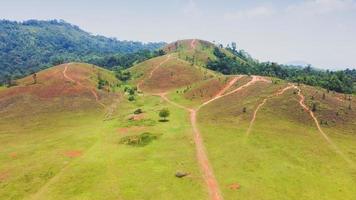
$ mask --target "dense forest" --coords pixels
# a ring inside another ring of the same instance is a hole
[[[153,51],[163,46],[166,43],[149,43],[145,44],[140,42],[126,41],[122,41],[112,38],[107,38],[103,36],[96,36],[82,30],[78,27],[61,20],[42,21],[36,20],[30,20],[22,22],[17,22],[5,20],[0,20],[0,84],[9,81],[9,79],[15,79],[54,65],[68,61],[81,61],[99,65],[104,67],[123,66],[127,67],[131,65],[136,61],[140,61],[150,57],[154,54]]]
[[[298,83],[303,83],[309,85],[322,87],[331,90],[344,93],[356,93],[356,70],[347,69],[342,71],[334,71],[314,69],[310,66],[304,67],[289,66],[271,62],[260,62],[257,60],[252,58],[249,54],[242,50],[236,50],[236,43],[232,43],[231,48],[229,44],[225,49],[231,52],[233,56],[226,55],[220,48],[216,47],[214,50],[214,55],[218,58],[215,60],[209,60],[207,67],[210,69],[218,71],[224,74],[246,74],[268,76],[274,77]]]

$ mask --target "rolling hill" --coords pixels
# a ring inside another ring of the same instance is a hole
[[[205,68],[207,62],[218,58],[214,55],[215,44],[195,39],[174,42],[163,48],[166,54],[145,61],[125,70],[132,77],[128,82],[117,81],[113,72],[89,64],[79,63],[62,64],[37,73],[37,81],[31,76],[18,80],[18,87],[0,88],[0,199],[180,199],[210,199],[214,200],[231,199],[356,199],[356,148],[355,96],[328,91],[324,89],[290,82],[267,76],[225,75]],[[160,118],[158,114],[163,108],[171,111],[168,120]],[[226,51],[227,56],[234,57]]]

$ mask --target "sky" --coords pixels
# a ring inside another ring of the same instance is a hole
[[[29,19],[62,19],[70,23],[77,25],[88,32],[116,38],[120,40],[136,40],[146,42],[162,41],[171,42],[180,39],[197,38],[224,44],[236,42],[239,49],[243,49],[261,61],[272,61],[280,63],[299,62],[307,62],[318,68],[335,69],[356,68],[356,0],[274,0],[270,1],[252,0],[247,1],[237,0],[154,0],[131,0],[127,1],[119,0],[103,0],[97,1],[79,0],[0,0],[0,19],[21,21]]]

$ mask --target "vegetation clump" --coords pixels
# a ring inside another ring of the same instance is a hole
[[[159,111],[159,116],[161,119],[160,120],[161,122],[165,122],[169,120],[166,119],[169,117],[170,113],[170,111],[166,108],[164,108]]]
[[[152,142],[153,140],[157,140],[158,138],[158,136],[148,132],[145,132],[139,135],[136,135],[128,136],[121,138],[120,142],[121,144],[125,144],[127,145],[140,147],[145,146]]]
[[[135,110],[134,113],[136,115],[143,113],[142,109],[140,108],[139,108]]]

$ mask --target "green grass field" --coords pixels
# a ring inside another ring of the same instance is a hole
[[[195,159],[194,146],[186,112],[163,102],[157,97],[147,96],[141,96],[133,103],[125,100],[121,101],[117,108],[120,112],[110,121],[103,121],[103,113],[96,111],[92,113],[85,111],[74,114],[70,112],[47,114],[40,115],[35,124],[29,123],[20,127],[14,126],[8,118],[0,124],[2,128],[0,141],[2,145],[0,151],[0,170],[2,177],[0,184],[0,199],[158,199],[206,199],[206,192]],[[145,132],[156,134],[160,137],[145,147],[136,147],[120,144],[120,138],[129,135],[137,135]],[[159,122],[158,111],[165,107],[169,108],[172,114],[167,122]],[[142,120],[134,121],[128,119],[136,108],[140,108],[144,111]],[[175,172],[187,172],[191,174],[182,180],[175,177]],[[70,156],[74,153],[79,151],[78,155]],[[11,123],[11,126],[5,126]]]
[[[257,87],[251,87],[249,91],[243,91],[234,97],[221,99],[202,109],[199,117],[200,127],[204,136],[207,149],[225,199],[351,199],[356,199],[356,182],[355,169],[342,159],[320,135],[310,117],[300,109],[297,96],[290,91],[286,92],[283,96],[273,98],[267,102],[257,115],[255,123],[248,139],[246,139],[246,132],[253,109],[264,94],[268,94],[271,88],[265,88],[262,93]],[[338,145],[342,147],[349,143],[348,155],[355,160],[355,151],[350,144],[355,145],[355,136],[338,134],[333,133],[332,140],[339,141]],[[237,183],[242,187],[238,190],[230,190],[229,185]],[[247,113],[241,113],[242,107],[247,107]],[[234,104],[228,102],[234,99]]]

